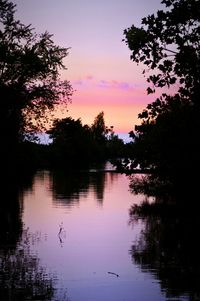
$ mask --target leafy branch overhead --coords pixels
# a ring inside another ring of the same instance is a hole
[[[125,39],[124,39],[131,51],[131,60],[137,63],[143,63],[147,67],[143,72],[156,69],[156,74],[148,76],[148,82],[154,85],[148,88],[148,93],[152,93],[156,87],[169,87],[175,83],[179,85],[179,92],[182,96],[189,97],[192,95],[191,101],[195,102],[197,94],[199,93],[200,77],[200,29],[199,25],[200,17],[200,5],[199,0],[163,0],[162,3],[166,6],[165,10],[160,10],[155,14],[150,15],[142,19],[142,25],[139,29],[133,25],[124,31]]]
[[[131,60],[138,64],[144,64],[144,69],[143,74],[148,73],[147,81],[150,85],[147,89],[148,94],[155,92],[156,88],[168,88],[168,94],[165,92],[153,102],[149,104],[138,116],[142,123],[135,126],[135,132],[131,132],[134,142],[130,156],[131,160],[131,166],[137,166],[138,164],[143,168],[148,168],[152,169],[156,172],[165,176],[172,176],[181,178],[187,174],[193,174],[194,169],[198,169],[200,165],[199,155],[200,147],[198,139],[199,135],[200,121],[199,122],[200,106],[199,96],[200,94],[200,0],[163,0],[164,9],[157,12],[142,19],[142,25],[139,29],[133,25],[124,31],[125,41],[131,51]]]

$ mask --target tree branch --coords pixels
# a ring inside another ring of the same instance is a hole
[[[174,51],[166,48],[163,48],[163,50],[165,50],[174,54],[176,54],[178,53]]]

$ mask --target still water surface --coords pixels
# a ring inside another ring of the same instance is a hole
[[[6,270],[20,269],[20,273],[16,271],[16,277],[26,278],[25,288],[35,281],[35,287],[30,289],[32,295],[37,295],[37,300],[104,301],[154,301],[171,300],[166,295],[166,291],[161,288],[160,282],[153,273],[142,269],[140,263],[133,260],[131,253],[133,246],[141,236],[144,226],[142,221],[130,223],[129,209],[134,203],[138,204],[145,198],[141,195],[135,196],[129,190],[129,179],[124,175],[118,173],[108,172],[73,173],[69,174],[61,172],[38,171],[32,180],[32,184],[20,191],[21,217],[23,225],[23,229],[14,251],[7,251],[5,259],[2,254],[1,264]],[[17,299],[10,299],[6,294],[5,300],[36,300],[23,297]],[[49,299],[44,297],[44,290],[49,291]],[[14,286],[19,290],[21,282]],[[5,260],[9,261],[9,267],[4,263]],[[179,300],[189,300],[179,296]],[[22,292],[18,292],[18,296],[23,296]],[[27,266],[26,270],[23,265]],[[27,296],[28,292],[23,295]]]

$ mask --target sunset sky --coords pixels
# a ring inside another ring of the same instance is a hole
[[[155,97],[145,95],[147,84],[145,79],[142,74],[143,66],[138,66],[130,60],[130,52],[125,42],[122,42],[124,29],[129,28],[132,24],[139,26],[142,17],[154,12],[161,8],[160,0],[56,0],[16,0],[12,1],[17,5],[17,10],[16,17],[21,20],[24,24],[32,24],[38,34],[47,31],[53,34],[53,40],[57,45],[65,47],[70,47],[69,54],[65,61],[67,70],[62,73],[62,78],[70,81],[75,91],[72,100],[72,104],[69,104],[68,111],[63,113],[62,117],[71,116],[75,119],[81,117],[83,124],[91,124],[96,116],[100,111],[104,111],[106,124],[108,126],[114,126],[115,132],[128,132],[134,128],[134,125],[139,123],[137,116],[147,104],[152,101]]]

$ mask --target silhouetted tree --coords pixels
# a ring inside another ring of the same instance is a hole
[[[56,164],[75,165],[84,165],[89,159],[92,154],[92,138],[90,128],[86,125],[82,125],[81,119],[74,120],[70,117],[69,117],[59,120],[60,119],[55,120],[52,127],[48,132],[50,134],[50,138],[53,140],[52,147],[52,159]]]
[[[11,148],[15,146],[19,141],[23,141],[28,132],[34,132],[42,128],[48,120],[46,113],[52,111],[57,104],[62,102],[66,103],[69,99],[72,93],[72,88],[68,81],[61,81],[59,75],[59,70],[64,69],[63,60],[68,55],[68,49],[55,45],[52,39],[52,35],[47,32],[37,35],[30,25],[26,26],[19,21],[15,19],[15,10],[16,6],[11,2],[7,0],[0,0],[0,86],[1,108],[1,118],[0,125],[2,146],[0,150],[5,149],[4,154]]]
[[[92,125],[91,126],[91,131],[93,138],[94,148],[94,152],[95,158],[98,162],[99,158],[100,160],[105,159],[109,157],[108,145],[108,141],[114,136],[113,126],[109,127],[106,126],[104,117],[104,113],[102,110],[94,119],[94,121]]]
[[[138,163],[142,167],[151,169],[153,173],[144,177],[132,176],[130,188],[136,193],[144,193],[147,198],[142,204],[133,206],[131,210],[132,220],[143,218],[145,226],[138,241],[132,248],[133,260],[140,265],[143,271],[152,273],[154,277],[160,281],[161,287],[167,298],[177,298],[184,295],[189,300],[195,300],[199,298],[199,280],[200,274],[199,249],[196,243],[198,234],[199,223],[197,214],[198,200],[196,196],[198,192],[198,179],[195,171],[199,170],[200,165],[199,154],[200,150],[199,137],[199,123],[200,105],[199,99],[200,85],[200,59],[199,46],[200,28],[199,24],[200,18],[200,8],[199,1],[193,0],[164,0],[160,3],[165,4],[165,9],[158,11],[156,15],[151,15],[142,19],[142,28],[137,28],[133,26],[125,31],[126,41],[131,51],[131,59],[138,64],[142,63],[148,68],[142,73],[150,72],[147,80],[150,85],[147,89],[148,94],[155,92],[156,88],[166,89],[170,88],[177,91],[172,95],[164,93],[139,114],[142,124],[135,126],[135,132],[130,132],[134,142],[131,146],[131,158],[134,168]]]
[[[132,52],[131,59],[137,63],[142,63],[147,66],[148,70],[157,70],[147,78],[147,82],[152,83],[152,87],[148,87],[148,93],[153,93],[156,87],[169,87],[174,84],[178,84],[179,88],[178,92],[180,96],[194,103],[199,103],[198,98],[200,90],[200,62],[199,47],[200,33],[199,29],[200,13],[200,8],[199,1],[193,0],[164,0],[160,2],[166,6],[165,11],[159,10],[156,15],[152,14],[142,19],[142,27],[137,29],[134,25],[124,31],[126,38],[125,40]],[[145,73],[147,69],[142,72]]]
[[[200,147],[198,136],[200,105],[199,99],[200,89],[200,57],[199,48],[200,28],[199,24],[200,18],[200,8],[199,1],[193,0],[189,1],[183,0],[163,0],[162,2],[167,8],[163,11],[158,11],[156,15],[151,15],[142,19],[142,26],[140,29],[133,26],[124,31],[126,37],[125,40],[132,52],[131,58],[134,62],[146,65],[148,70],[152,71],[147,80],[151,85],[147,90],[148,93],[154,93],[156,88],[172,87],[175,83],[178,90],[173,97],[164,93],[152,103],[138,116],[141,121],[141,125],[137,125],[132,136],[135,142],[132,146],[132,153],[133,167],[139,163],[142,167],[152,168],[158,173],[176,177],[184,174],[184,171],[191,172],[200,167],[199,153]],[[146,70],[142,71],[145,75]]]
[[[104,142],[106,139],[106,135],[108,132],[108,130],[105,124],[104,116],[104,112],[102,111],[96,116],[93,123],[91,127],[92,132],[95,140],[99,142]]]
[[[107,159],[116,158],[122,156],[124,144],[122,140],[118,138],[118,136],[114,134],[113,127],[108,128],[105,124],[104,117],[104,112],[100,112],[95,118],[93,124],[90,126],[86,125],[82,125],[81,119],[74,120],[70,117],[65,118],[60,120],[59,119],[55,120],[52,127],[48,132],[48,133],[53,141],[49,148],[51,151],[52,160],[53,164],[62,164],[75,167],[80,167],[85,166],[92,163],[99,163],[104,161]]]
[[[125,154],[125,145],[123,140],[118,137],[119,136],[113,133],[115,132],[111,132],[111,134],[107,136],[107,141],[106,145],[107,149],[107,154],[108,158],[112,159],[113,158],[122,158]]]

